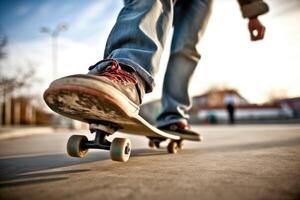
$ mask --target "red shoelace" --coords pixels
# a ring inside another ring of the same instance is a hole
[[[135,85],[137,82],[137,81],[133,74],[130,73],[122,69],[118,62],[114,60],[112,60],[111,65],[108,67],[103,71],[98,74],[100,76],[105,76],[114,81],[120,81],[121,83],[130,82],[134,83]]]
[[[174,131],[178,129],[189,129],[190,127],[187,123],[183,122],[177,122],[177,123],[169,125],[169,129]]]

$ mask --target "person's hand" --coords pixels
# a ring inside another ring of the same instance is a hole
[[[257,18],[251,18],[249,20],[248,27],[250,34],[251,38],[251,42],[252,41],[262,40],[264,37],[265,32],[265,28]]]

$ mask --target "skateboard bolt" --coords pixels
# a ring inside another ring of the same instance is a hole
[[[129,146],[126,146],[125,149],[125,154],[129,154],[131,150]]]

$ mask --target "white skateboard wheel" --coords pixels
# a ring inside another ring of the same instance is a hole
[[[171,140],[167,147],[168,152],[174,154],[176,154],[178,151],[178,143],[177,142],[172,140],[172,142]]]
[[[130,156],[131,152],[131,142],[129,139],[123,138],[116,138],[112,141],[110,149],[110,155],[112,160],[115,161],[123,162],[127,162]]]
[[[84,143],[88,141],[88,138],[86,136],[80,135],[72,135],[69,139],[67,145],[67,151],[70,156],[74,157],[78,157],[82,158],[83,157],[87,154],[88,150],[87,148],[84,148]]]
[[[148,145],[150,148],[155,149],[155,148],[159,149],[160,147],[160,141],[156,140],[150,139]]]
[[[183,144],[183,140],[179,140],[177,141],[178,149],[181,150],[182,150],[184,145]]]

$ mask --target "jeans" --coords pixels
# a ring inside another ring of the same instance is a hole
[[[118,16],[116,23],[111,32],[108,38],[104,54],[105,59],[111,58],[116,60],[120,63],[132,67],[139,74],[146,83],[146,93],[151,92],[154,86],[154,81],[153,77],[158,69],[162,52],[165,46],[166,38],[173,25],[174,31],[171,46],[170,56],[164,80],[162,98],[162,109],[161,113],[157,118],[157,125],[161,126],[188,119],[187,112],[191,105],[191,101],[188,94],[188,87],[191,76],[200,58],[200,54],[196,48],[196,46],[204,30],[209,17],[212,0],[125,0],[125,4]]]

